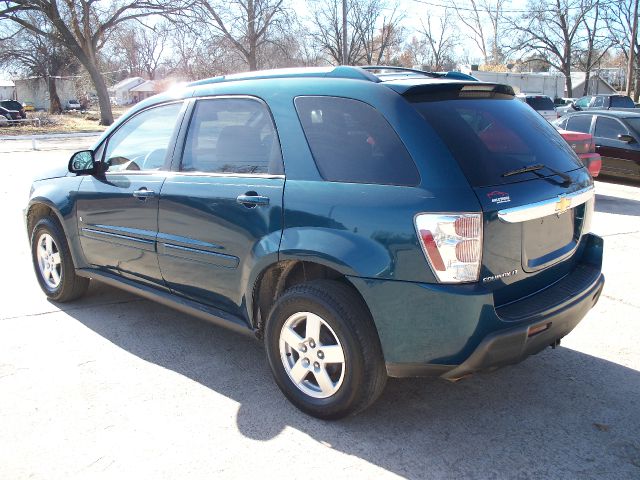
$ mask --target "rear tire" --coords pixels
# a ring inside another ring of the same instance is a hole
[[[41,288],[49,299],[59,302],[69,302],[82,296],[86,293],[89,283],[89,279],[77,275],[65,236],[57,221],[50,217],[46,217],[39,220],[32,229],[31,242],[32,259],[35,273]]]
[[[336,419],[359,413],[373,403],[382,392],[386,381],[386,371],[379,339],[371,317],[363,301],[350,286],[331,280],[318,280],[294,286],[289,289],[276,301],[267,320],[264,337],[269,363],[278,386],[289,400],[298,408],[309,415],[323,419]]]

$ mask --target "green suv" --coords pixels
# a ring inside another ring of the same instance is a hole
[[[573,151],[551,125],[515,97],[510,87],[387,67],[334,67],[256,72],[204,80],[143,100],[104,133],[91,150],[75,153],[66,172],[51,172],[34,182],[25,214],[36,276],[45,294],[54,301],[70,301],[84,294],[90,278],[111,284],[187,313],[254,336],[264,342],[267,358],[277,384],[292,403],[310,415],[331,420],[362,411],[381,394],[387,377],[440,376],[450,380],[517,361],[561,341],[597,302],[605,280],[601,273],[603,240],[589,232],[594,202],[593,181]]]

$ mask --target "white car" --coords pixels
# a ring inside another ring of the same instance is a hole
[[[522,93],[515,96],[519,99],[519,100],[526,103],[530,106],[546,119],[550,122],[557,119],[558,115],[553,101],[550,97],[545,95],[527,94]]]
[[[72,99],[67,101],[65,108],[67,110],[79,110],[81,109],[81,105],[79,101],[74,99]]]

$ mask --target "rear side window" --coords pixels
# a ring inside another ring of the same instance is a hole
[[[526,101],[533,109],[538,110],[554,110],[555,108],[553,102],[549,97],[543,96],[537,96],[533,97],[526,97]]]
[[[314,96],[295,98],[295,106],[311,151],[319,171],[325,180],[336,182],[361,183],[414,186],[419,184],[420,178],[415,164],[397,134],[378,111],[369,105],[353,99]]]
[[[505,173],[527,166],[542,164],[554,170],[569,171],[580,167],[570,146],[546,120],[530,108],[512,97],[502,99],[496,98],[479,98],[427,101],[416,100],[413,104],[442,139],[458,162],[470,183],[474,186],[487,186],[504,184],[524,180],[526,176],[515,175],[504,177]],[[540,173],[550,175],[549,171]]]
[[[567,123],[566,130],[585,133],[590,133],[590,129],[592,120],[592,115],[575,115],[568,118]]]
[[[600,116],[596,118],[596,123],[594,135],[596,137],[612,139],[617,139],[618,135],[625,134],[629,133],[627,131],[620,122],[614,119]]]
[[[631,98],[624,96],[612,96],[610,99],[610,108],[635,108],[635,105]]]
[[[256,99],[246,98],[215,98],[198,100],[189,127],[182,158],[181,171],[212,173],[268,174],[284,174],[280,145],[272,119],[266,105]]]

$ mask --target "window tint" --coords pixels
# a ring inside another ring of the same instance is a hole
[[[159,170],[163,167],[169,143],[173,133],[179,113],[182,107],[182,103],[175,103],[149,109],[134,116],[118,129],[108,140],[104,160],[109,172],[122,171]]]
[[[632,99],[626,96],[612,96],[610,99],[610,108],[635,108],[635,105]]]
[[[445,143],[473,186],[499,185],[523,180],[528,177],[516,176],[503,177],[504,173],[534,164],[543,164],[552,169],[562,171],[569,171],[580,167],[571,148],[553,126],[531,108],[510,96],[509,99],[488,98],[484,99],[463,99],[438,101],[416,101],[414,105]]]
[[[603,108],[604,106],[604,97],[596,97],[594,101],[593,106],[595,108]]]
[[[553,102],[549,97],[545,96],[537,96],[533,97],[526,97],[526,101],[533,109],[538,110],[554,110],[555,108]]]
[[[419,184],[420,178],[414,162],[395,132],[379,112],[369,105],[356,100],[343,98],[319,97],[299,97],[295,99],[295,106],[310,148],[319,171],[323,178],[329,181],[413,186]]]
[[[596,137],[615,139],[617,140],[618,135],[623,134],[627,134],[627,131],[620,122],[614,119],[606,117],[598,116],[596,120],[595,134],[593,135]]]
[[[244,98],[201,99],[197,103],[190,123],[183,154],[181,170],[214,173],[240,173],[283,174],[282,158],[278,138],[269,111],[263,103],[256,100]]]
[[[566,129],[570,131],[580,132],[585,133],[590,133],[590,128],[592,119],[592,115],[575,115],[568,118]]]

